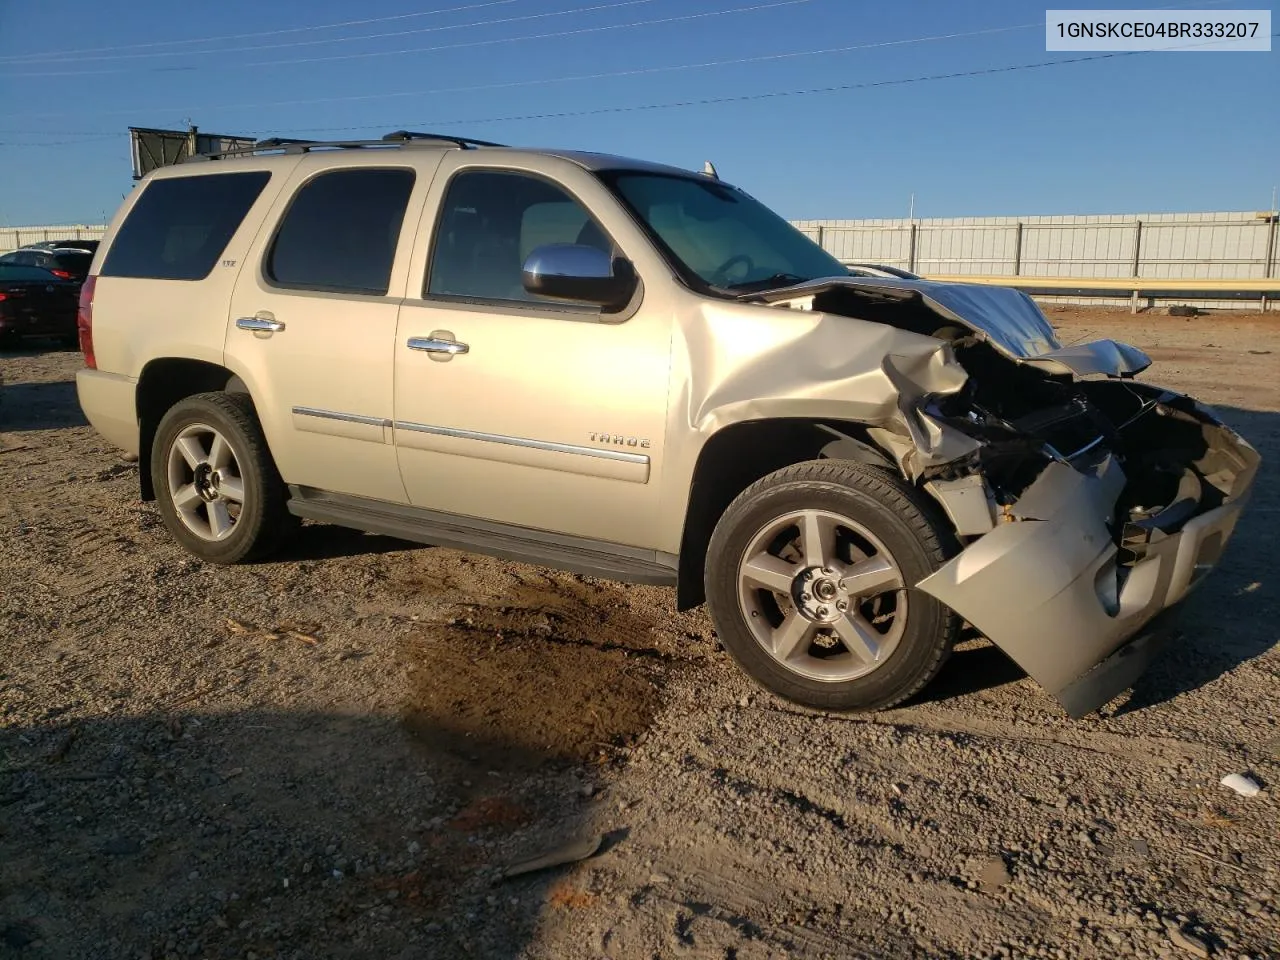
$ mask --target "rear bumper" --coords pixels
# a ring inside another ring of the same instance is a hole
[[[10,311],[0,311],[0,334],[18,337],[26,336],[37,337],[61,337],[74,335],[77,331],[74,313],[69,318],[59,313],[17,313]]]
[[[139,454],[139,428],[136,411],[136,379],[87,368],[77,372],[76,383],[78,401],[86,417],[97,432],[114,445],[135,456]]]
[[[1158,614],[1181,601],[1219,561],[1247,499],[1259,459],[1254,449],[1233,432],[1210,419],[1220,463],[1231,462],[1230,495],[1222,503],[1188,518],[1176,532],[1151,536],[1135,559],[1123,563],[1112,520],[1126,478],[1120,465],[1110,456],[1087,472],[1053,462],[1024,493],[1007,519],[917,586],[951,607],[1003,650],[1076,717],[1098,708],[1133,683],[1155,656],[1159,638],[1142,633]]]

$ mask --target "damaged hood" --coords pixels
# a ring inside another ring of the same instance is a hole
[[[1049,373],[1082,376],[1133,376],[1150,366],[1150,359],[1138,348],[1108,339],[1063,347],[1040,307],[1026,294],[1011,287],[889,278],[830,277],[749,295],[743,298],[777,305],[792,304],[837,289],[870,298],[914,299],[941,318],[964,327],[1014,361],[1039,366]]]

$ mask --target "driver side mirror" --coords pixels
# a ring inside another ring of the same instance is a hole
[[[536,247],[524,262],[522,276],[524,289],[529,293],[551,298],[615,309],[622,307],[630,300],[636,288],[638,279],[631,262],[621,257],[616,258],[596,247],[577,244],[557,243]]]

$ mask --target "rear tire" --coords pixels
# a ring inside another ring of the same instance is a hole
[[[704,575],[708,605],[720,639],[731,656],[754,680],[783,698],[819,710],[856,711],[888,708],[916,694],[934,677],[950,653],[959,621],[954,612],[913,586],[940,567],[959,547],[945,522],[929,502],[892,472],[845,460],[815,460],[773,472],[742,492],[722,515],[711,538]]]
[[[273,552],[299,522],[287,511],[287,489],[276,468],[249,395],[216,392],[193,395],[178,402],[162,417],[154,436],[150,466],[158,506],[169,531],[188,552],[210,563],[231,564],[261,558]]]

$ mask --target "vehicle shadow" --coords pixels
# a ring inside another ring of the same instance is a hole
[[[279,550],[258,562],[271,563],[325,560],[356,556],[382,554],[399,551],[430,549],[428,545],[318,522],[304,524]]]
[[[965,695],[981,692],[1016,682],[1026,676],[1025,672],[995,645],[983,639],[978,646],[966,643],[952,653],[933,681],[907,702],[907,706],[946,701]],[[961,640],[977,635],[965,633]]]
[[[485,741],[484,733],[468,732],[465,752],[484,756],[480,769],[446,746],[462,734],[440,729],[427,738],[395,717],[369,714],[282,711],[198,712],[174,710],[0,729],[0,955],[81,958],[300,956],[317,957],[517,956],[529,942],[553,884],[564,879],[565,867],[503,880],[502,866],[592,831],[593,808],[548,774],[548,758],[525,745]]]
[[[0,387],[0,433],[63,429],[68,427],[85,426],[87,422],[80,407],[73,381],[6,384]]]

